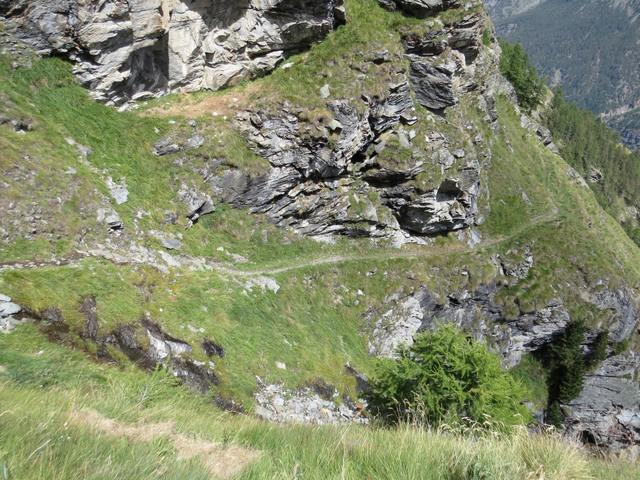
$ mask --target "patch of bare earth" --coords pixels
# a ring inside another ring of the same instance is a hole
[[[233,478],[239,474],[259,457],[260,452],[237,446],[225,446],[185,435],[175,431],[175,426],[174,422],[127,424],[110,419],[93,410],[77,410],[70,413],[69,422],[75,425],[90,428],[102,434],[112,437],[122,437],[134,442],[149,442],[159,437],[168,437],[173,443],[179,458],[187,460],[194,458],[198,458],[209,472],[217,478],[225,480]]]
[[[196,96],[189,94],[181,94],[177,100],[169,104],[157,106],[146,110],[143,114],[148,116],[163,117],[173,117],[178,116],[195,119],[206,115],[223,116],[233,116],[240,110],[246,108],[257,88],[255,85],[251,84],[240,90],[233,90],[221,93],[219,92],[204,96]]]

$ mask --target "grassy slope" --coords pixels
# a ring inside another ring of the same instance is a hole
[[[512,438],[459,436],[408,428],[386,430],[357,427],[284,427],[262,423],[247,417],[233,417],[217,412],[206,402],[174,386],[171,379],[160,372],[151,376],[132,369],[117,369],[87,362],[83,355],[51,344],[32,327],[23,327],[19,334],[0,337],[0,474],[9,479],[66,479],[80,475],[86,480],[107,478],[130,479],[156,478],[171,479],[201,479],[210,478],[199,459],[182,460],[167,437],[161,435],[150,442],[127,441],[121,438],[96,434],[91,424],[77,425],[69,422],[69,413],[90,409],[126,424],[173,421],[177,431],[192,437],[214,442],[226,447],[236,445],[260,451],[260,458],[249,466],[239,478],[254,479],[296,478],[315,479],[361,478],[402,479],[508,479],[543,478],[560,480],[633,478],[639,474],[637,467],[621,461],[611,463],[588,458],[572,445],[553,437],[533,438],[523,434]]]
[[[425,284],[442,296],[462,288],[470,289],[496,275],[490,256],[529,244],[537,261],[528,279],[502,293],[501,300],[509,311],[541,307],[554,297],[564,298],[572,312],[597,328],[606,326],[608,312],[596,311],[572,293],[584,288],[585,274],[591,284],[603,278],[612,286],[638,284],[640,259],[637,250],[614,221],[599,208],[590,191],[569,177],[566,164],[519,127],[518,117],[506,101],[499,101],[500,129],[495,135],[486,127],[471,98],[449,113],[451,122],[474,121],[491,144],[493,157],[484,180],[489,192],[490,210],[481,231],[486,241],[473,251],[450,239],[441,239],[432,247],[413,247],[404,259],[393,258],[398,254],[365,242],[343,240],[334,246],[326,246],[279,231],[257,217],[224,206],[188,231],[184,231],[185,252],[225,260],[217,246],[248,256],[252,262],[239,268],[253,269],[304,264],[308,258],[329,258],[346,254],[355,260],[367,254],[371,260],[306,267],[274,275],[283,287],[278,294],[244,291],[245,280],[212,273],[177,272],[169,277],[143,267],[117,267],[104,262],[86,261],[80,267],[8,272],[0,276],[0,290],[31,308],[61,307],[67,322],[80,332],[83,320],[78,310],[81,295],[96,294],[102,334],[119,324],[137,322],[146,310],[172,334],[198,345],[201,336],[188,330],[189,324],[200,328],[227,348],[227,357],[218,363],[226,392],[248,402],[255,384],[254,374],[296,386],[319,376],[347,391],[352,391],[354,381],[343,374],[342,367],[347,360],[366,372],[369,368],[362,314],[370,307],[378,307],[388,293]],[[3,60],[0,82],[22,113],[37,118],[36,131],[20,137],[3,127],[0,139],[6,145],[18,138],[22,149],[39,149],[46,138],[49,153],[41,157],[52,176],[78,162],[63,137],[69,136],[95,149],[89,160],[98,168],[107,168],[114,178],[127,177],[132,199],[119,209],[129,226],[138,207],[152,213],[140,221],[141,228],[156,226],[167,205],[178,208],[169,190],[175,189],[175,177],[194,177],[170,161],[150,155],[152,140],[159,137],[153,129],[169,129],[167,120],[117,113],[89,100],[85,92],[74,84],[66,66],[57,59],[38,61],[33,69],[12,71]],[[379,28],[400,20],[371,5],[371,0],[356,0],[350,6]],[[355,51],[374,34],[357,21],[330,36],[327,44],[351,35],[364,39],[354,44]],[[324,42],[312,50],[294,69],[315,72],[326,55]],[[279,72],[256,85],[277,93],[286,73]],[[18,259],[33,249],[21,243],[2,250],[4,258]],[[90,172],[81,174],[82,181],[99,188],[101,182]],[[272,372],[276,361],[287,363],[287,371]],[[51,247],[34,242],[44,256]],[[11,153],[2,160],[8,163],[20,161]],[[22,192],[18,194],[36,195],[47,190]],[[228,154],[242,156],[240,147]],[[471,280],[463,273],[466,268],[472,272]],[[379,38],[390,36],[376,29]],[[451,128],[441,122],[436,128]],[[224,128],[215,120],[213,128]]]
[[[187,329],[188,324],[198,327],[225,347],[227,356],[215,362],[223,380],[222,392],[250,404],[256,375],[294,387],[320,376],[346,393],[353,393],[354,381],[342,372],[347,361],[366,373],[370,370],[362,315],[369,307],[379,307],[387,294],[426,285],[441,296],[491,280],[497,274],[490,256],[529,244],[536,261],[528,279],[503,292],[500,300],[514,315],[519,308],[540,307],[554,297],[564,298],[573,314],[584,318],[594,327],[606,326],[606,312],[596,311],[573,293],[584,288],[585,274],[591,283],[605,278],[611,286],[640,284],[640,254],[615,221],[600,209],[591,192],[568,175],[568,166],[520,128],[517,116],[505,99],[499,102],[500,126],[497,135],[487,129],[471,100],[450,111],[451,120],[473,120],[491,143],[493,156],[484,179],[491,207],[481,231],[485,241],[473,250],[450,238],[440,238],[431,246],[392,251],[369,243],[343,240],[336,245],[322,245],[273,228],[260,218],[224,206],[186,232],[181,224],[171,228],[184,234],[184,252],[226,261],[218,247],[247,256],[251,262],[237,267],[250,270],[283,266],[300,268],[272,275],[283,286],[278,293],[245,293],[244,280],[212,272],[193,273],[176,271],[164,276],[149,268],[120,266],[93,260],[82,261],[79,268],[51,268],[0,273],[0,291],[35,309],[58,306],[73,329],[79,332],[84,322],[78,310],[81,295],[94,294],[97,298],[101,334],[118,324],[135,322],[147,311],[170,333],[197,345],[202,336]],[[206,402],[166,385],[166,381],[130,370],[116,370],[90,364],[85,357],[45,344],[29,327],[1,340],[0,364],[7,368],[0,409],[15,412],[0,416],[0,421],[14,427],[0,429],[0,450],[15,469],[48,437],[63,432],[64,414],[75,402],[124,420],[174,418],[185,430],[223,440],[225,436],[268,452],[249,478],[292,478],[297,461],[304,478],[338,478],[344,465],[349,478],[475,478],[483,472],[490,478],[524,478],[523,469],[536,470],[538,460],[516,446],[498,459],[492,450],[505,445],[488,442],[484,447],[416,431],[391,432],[329,429],[282,428],[223,417]],[[118,208],[128,228],[133,228],[136,209],[143,208],[151,213],[138,223],[142,229],[156,227],[167,209],[181,209],[172,193],[181,179],[192,180],[193,174],[169,160],[150,155],[153,141],[173,128],[166,118],[118,113],[92,102],[74,82],[66,65],[54,58],[35,63],[34,69],[11,71],[5,59],[0,61],[0,85],[14,103],[17,113],[37,119],[36,130],[22,137],[0,126],[1,168],[19,163],[25,150],[42,163],[34,166],[43,179],[36,190],[22,191],[18,183],[10,188],[18,201],[64,184],[62,173],[69,165],[77,169],[82,192],[106,191],[94,174],[78,165],[76,152],[63,140],[67,135],[95,150],[88,160],[115,178],[126,177],[131,193],[130,202]],[[296,66],[255,83],[252,88],[294,101],[317,98],[315,92],[325,81],[317,73],[331,51],[338,60],[362,49],[368,42],[385,47],[398,39],[387,30],[405,19],[382,12],[371,0],[350,0],[348,7],[376,28],[369,29],[364,21],[345,26],[309,53],[294,59]],[[44,449],[52,462],[37,460],[42,473],[32,472],[33,478],[65,478],[65,473],[87,464],[93,454],[103,459],[107,448],[88,434],[74,431],[70,443],[56,443]],[[174,458],[169,446],[161,441],[127,452],[120,441],[109,444],[120,453],[110,460],[124,471],[136,455],[139,459],[128,478],[151,477],[162,458]],[[62,253],[72,248],[64,239],[54,245],[46,241],[21,242],[0,248],[0,259],[47,258],[54,249]],[[205,148],[233,163],[252,158],[228,129],[223,118],[206,125],[221,132],[234,148],[216,150],[213,140]],[[172,464],[166,476],[195,478],[204,473],[198,465]],[[59,219],[72,234],[79,230],[73,202]],[[309,258],[325,258],[347,254],[352,261],[304,266]],[[140,396],[146,385],[159,393],[147,408]],[[468,475],[450,476],[455,469],[448,458],[459,458]],[[66,408],[56,409],[46,401],[53,396]],[[195,94],[194,103],[221,94]],[[41,389],[42,376],[54,378],[49,387]],[[527,378],[538,373],[535,364],[523,374]],[[275,361],[284,361],[287,371],[274,369]],[[544,392],[531,391],[532,400],[544,398]],[[547,444],[550,456],[563,451]],[[422,458],[433,470],[409,459]],[[92,349],[76,338],[75,347]],[[296,77],[308,79],[294,89]],[[43,432],[36,426],[51,418]],[[42,359],[33,353],[45,349]],[[616,478],[611,472],[601,478]]]

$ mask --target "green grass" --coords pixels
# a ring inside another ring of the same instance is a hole
[[[13,334],[0,336],[0,406],[0,474],[9,479],[65,479],[80,476],[87,479],[211,478],[198,458],[182,460],[168,437],[160,435],[148,443],[96,433],[91,424],[84,426],[69,422],[70,413],[91,409],[106,417],[127,424],[172,421],[178,433],[227,446],[239,446],[259,451],[261,456],[238,477],[244,479],[301,478],[318,479],[400,478],[445,480],[486,478],[512,480],[544,477],[559,480],[633,478],[638,475],[637,467],[622,461],[610,462],[591,458],[574,445],[553,436],[533,436],[522,432],[510,437],[449,434],[407,426],[391,429],[356,427],[349,428],[269,425],[244,416],[236,417],[220,413],[204,399],[195,397],[174,385],[173,380],[161,372],[148,376],[134,369],[119,369],[89,362],[84,355],[51,344],[32,327],[26,325]],[[55,376],[43,373],[41,358],[55,360]]]
[[[536,359],[533,355],[526,354],[517,366],[511,369],[511,375],[525,385],[529,396],[526,400],[532,403],[535,410],[546,407],[548,396],[547,373],[540,361]]]
[[[390,293],[408,294],[425,285],[438,299],[500,279],[493,257],[530,247],[536,261],[528,277],[503,289],[497,299],[510,317],[561,297],[572,315],[599,329],[612,320],[574,294],[605,278],[609,288],[640,284],[640,253],[614,219],[602,211],[590,189],[568,176],[568,165],[520,127],[519,117],[505,98],[498,99],[499,127],[495,134],[485,122],[474,95],[466,96],[441,119],[418,107],[415,146],[428,152],[424,135],[439,130],[451,138],[451,150],[461,148],[470,153],[472,137],[481,132],[492,155],[483,160],[481,211],[485,221],[479,228],[485,241],[471,249],[453,236],[436,238],[430,246],[408,246],[399,251],[368,240],[339,239],[335,245],[321,244],[276,227],[261,217],[223,205],[187,231],[184,208],[174,195],[183,182],[206,189],[197,172],[214,159],[260,174],[266,163],[251,153],[229,120],[199,117],[197,129],[209,139],[199,151],[159,158],[151,153],[154,142],[166,134],[184,137],[192,133],[184,118],[158,118],[150,114],[120,113],[96,103],[74,81],[68,64],[53,58],[36,61],[31,69],[11,70],[9,59],[0,58],[0,100],[12,115],[34,118],[35,130],[22,136],[0,125],[1,172],[36,172],[28,182],[8,176],[3,198],[23,204],[33,201],[50,206],[47,219],[59,236],[22,239],[0,247],[0,262],[43,258],[70,253],[79,242],[104,241],[103,231],[95,226],[95,210],[107,192],[100,171],[116,180],[126,178],[131,200],[116,208],[125,222],[125,234],[148,247],[159,248],[157,241],[139,233],[153,228],[184,236],[181,253],[230,264],[234,253],[249,259],[233,268],[250,271],[284,267],[291,270],[271,274],[281,286],[280,292],[245,291],[245,277],[215,272],[193,272],[175,269],[163,275],[151,267],[121,266],[89,259],[76,266],[0,272],[0,291],[33,310],[59,307],[72,331],[63,348],[47,342],[32,325],[0,339],[0,476],[7,465],[10,478],[68,478],[81,471],[85,478],[206,478],[199,461],[181,462],[168,439],[134,444],[123,439],[106,438],[65,423],[71,409],[90,408],[124,422],[174,420],[179,431],[220,442],[246,446],[263,452],[259,461],[244,473],[243,478],[331,478],[526,479],[635,478],[638,467],[597,461],[555,437],[473,437],[404,427],[392,429],[286,427],[263,424],[249,417],[232,418],[214,409],[209,398],[195,395],[175,386],[165,373],[145,374],[124,361],[116,368],[91,362],[94,346],[78,338],[84,321],[78,307],[84,295],[96,295],[101,336],[121,324],[136,324],[147,311],[169,334],[194,344],[194,358],[205,360],[198,345],[203,337],[214,339],[225,347],[225,359],[216,359],[216,370],[223,382],[218,391],[251,407],[256,375],[294,389],[319,376],[343,393],[355,395],[355,381],[343,372],[347,361],[363,373],[371,373],[372,361],[366,350],[370,326],[363,316],[371,307],[384,311]],[[304,54],[291,58],[295,66],[229,92],[196,94],[187,98],[196,101],[243,91],[255,106],[269,108],[283,101],[304,106],[312,123],[329,114],[317,91],[327,82],[335,99],[376,93],[392,70],[405,65],[401,54],[384,66],[372,66],[363,78],[353,66],[367,64],[366,53],[388,49],[392,56],[401,53],[400,33],[427,27],[408,17],[383,11],[376,0],[346,0],[351,21]],[[539,407],[546,398],[541,367],[528,357],[514,372],[529,389],[526,397]],[[392,142],[380,161],[392,167],[407,165],[409,153]],[[444,174],[434,163],[415,183],[426,191],[439,183]],[[78,151],[64,140],[68,136],[93,149],[86,165],[78,161]],[[181,218],[175,226],[162,224],[166,210],[178,212]],[[348,260],[311,266],[309,261],[344,256]],[[153,102],[150,107],[176,103],[178,96]],[[70,166],[77,170],[72,182],[66,172]],[[275,362],[285,362],[287,370],[275,369]],[[189,326],[205,329],[203,334],[190,331]],[[457,163],[446,175],[458,173]],[[639,343],[637,335],[626,347]]]

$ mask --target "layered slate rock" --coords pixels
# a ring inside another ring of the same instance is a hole
[[[302,50],[324,37],[344,19],[342,0],[320,0],[312,2],[301,0],[132,0],[125,2],[117,0],[91,1],[69,0],[22,0],[0,3],[0,15],[8,17],[10,27],[43,54],[64,54],[75,63],[75,73],[82,83],[90,88],[97,99],[116,104],[173,91],[194,91],[204,88],[217,89],[269,72],[288,55]]]
[[[379,3],[384,7],[390,10],[399,10],[408,14],[419,17],[426,17],[434,14],[440,11],[452,8],[459,7],[461,4],[460,0],[379,0]]]
[[[416,335],[423,331],[432,330],[443,324],[452,324],[470,333],[476,340],[490,342],[500,353],[506,366],[512,366],[518,363],[523,354],[534,351],[551,342],[555,335],[563,331],[570,321],[570,316],[561,301],[552,301],[546,306],[534,312],[522,313],[515,319],[508,320],[501,307],[496,303],[494,298],[498,290],[496,284],[483,285],[475,291],[449,295],[444,301],[439,301],[427,288],[421,288],[413,294],[403,297],[397,294],[392,295],[385,300],[386,310],[372,309],[365,315],[372,328],[369,340],[369,352],[373,355],[383,357],[394,357],[397,349],[401,345],[411,346]]]
[[[616,451],[621,449],[630,447],[635,450],[635,455],[640,454],[640,353],[629,352],[625,354],[611,357],[604,361],[594,373],[587,375],[583,390],[579,396],[567,406],[568,416],[566,424],[568,433],[587,443]]]
[[[334,98],[327,84],[320,91],[320,98],[324,99],[331,118],[319,123],[309,121],[306,109],[285,103],[269,110],[248,110],[237,115],[236,123],[254,151],[269,161],[272,169],[258,178],[233,168],[207,178],[215,196],[228,203],[265,214],[280,226],[293,228],[303,234],[318,236],[341,234],[352,236],[389,237],[401,242],[463,229],[475,224],[480,191],[481,157],[489,155],[480,140],[470,143],[468,149],[452,149],[450,138],[436,130],[429,133],[424,140],[415,138],[418,121],[414,100],[440,115],[448,108],[456,105],[461,97],[472,93],[480,97],[491,90],[485,72],[493,68],[494,57],[489,53],[481,55],[481,33],[485,18],[477,13],[439,31],[423,34],[407,34],[403,40],[406,57],[410,60],[408,71],[399,66],[389,75],[375,95],[364,94],[359,98]],[[376,52],[369,61],[376,66],[389,62],[390,52]]]
[[[267,175],[252,178],[237,170],[230,170],[209,180],[214,192],[224,200],[240,207],[249,207],[255,212],[266,214],[281,226],[292,227],[304,234],[315,235],[338,233],[354,236],[390,236],[402,232],[406,235],[429,235],[461,229],[472,224],[477,209],[476,200],[479,189],[480,166],[474,155],[469,155],[458,173],[426,188],[414,180],[424,169],[424,153],[418,152],[404,165],[388,165],[377,159],[388,141],[408,142],[404,148],[411,150],[408,126],[413,120],[413,103],[406,77],[401,76],[397,83],[391,84],[385,96],[365,99],[364,112],[349,102],[339,100],[328,103],[334,119],[321,131],[311,132],[308,126],[290,109],[283,107],[284,115],[273,116],[264,112],[249,112],[239,115],[238,124],[256,151],[270,162],[272,169]],[[438,142],[434,140],[434,148],[438,149]]]
[[[409,77],[418,102],[427,109],[441,111],[458,103],[459,96],[478,88],[474,69],[470,68],[480,54],[482,36],[485,26],[485,17],[481,14],[472,14],[462,20],[439,31],[430,32],[422,36],[411,34],[404,36],[403,42],[410,64]]]

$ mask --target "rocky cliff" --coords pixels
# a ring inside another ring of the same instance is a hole
[[[0,2],[3,19],[2,48],[8,53],[30,48],[72,61],[75,78],[103,103],[141,107],[144,113],[118,112],[87,99],[57,58],[12,57],[3,63],[0,141],[6,152],[2,181],[0,274],[2,328],[8,330],[33,319],[52,339],[79,346],[108,362],[131,361],[147,369],[162,366],[197,392],[214,393],[218,405],[231,410],[252,409],[271,421],[364,422],[357,400],[377,356],[389,357],[418,333],[451,322],[500,353],[507,368],[540,353],[574,321],[584,321],[589,329],[581,347],[588,355],[599,335],[607,331],[606,360],[587,379],[582,395],[566,408],[568,432],[599,446],[637,444],[637,381],[626,374],[636,368],[634,353],[619,353],[637,347],[640,252],[614,221],[601,210],[583,178],[560,158],[545,129],[518,109],[512,86],[499,74],[500,49],[483,6],[476,1],[368,0],[327,1],[60,1]],[[226,87],[222,92],[175,95],[144,104],[146,97]]]
[[[315,2],[300,0],[240,0],[231,2],[215,0],[182,1],[176,0],[143,0],[95,2],[68,1],[52,2],[22,1],[0,4],[0,14],[10,17],[10,27],[15,28],[21,37],[43,54],[62,54],[69,57],[75,64],[74,72],[82,83],[89,87],[97,99],[116,105],[173,91],[195,91],[205,88],[215,90],[270,72],[289,55],[305,49],[322,38],[345,18],[341,0],[326,0]]]

